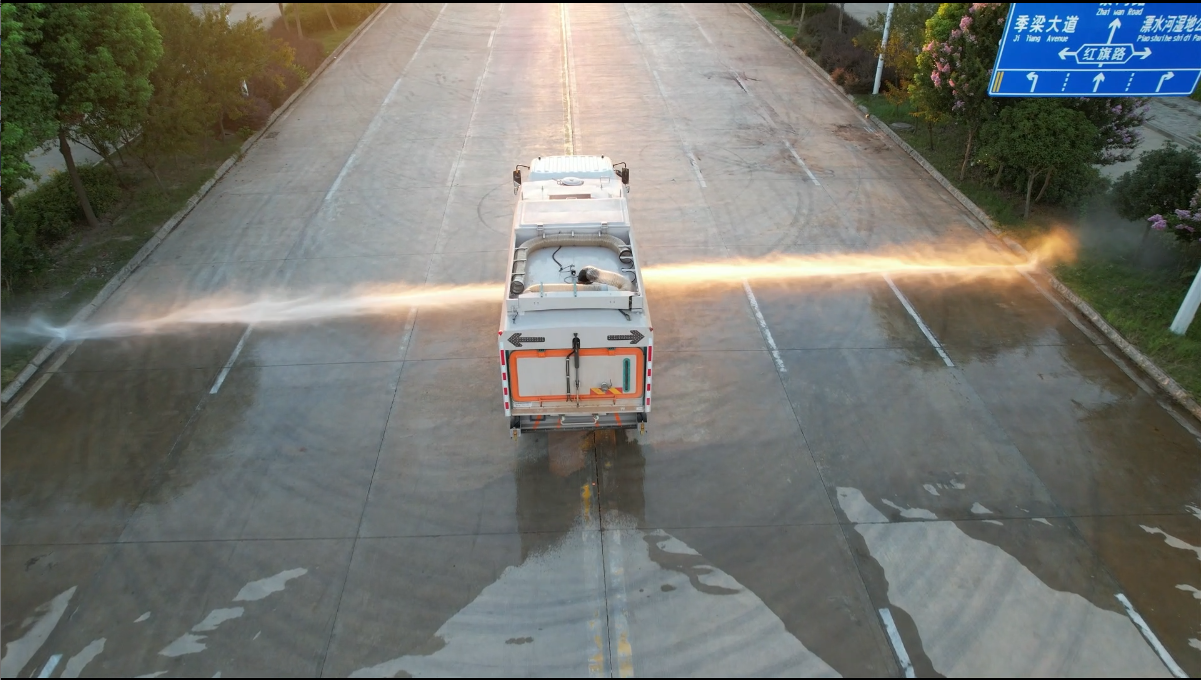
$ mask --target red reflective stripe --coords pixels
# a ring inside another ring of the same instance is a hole
[[[505,401],[504,403],[506,411],[507,409],[508,411],[510,407],[508,401]]]
[[[507,372],[502,372],[502,380],[508,381],[507,380]]]
[[[502,366],[504,366],[506,362],[505,361],[505,352],[502,348],[502,350],[500,350],[500,362]]]
[[[651,369],[652,368],[648,367],[647,371],[647,375],[648,379],[652,374]]]
[[[651,401],[649,395],[646,399],[646,405],[649,406]]]
[[[651,391],[651,384],[649,381],[646,385],[646,391],[649,392]]]
[[[503,393],[506,397],[508,394],[508,387],[506,386],[504,387],[503,388]]]
[[[653,347],[649,345],[648,344],[647,351],[647,360],[649,363],[652,359],[652,353]]]

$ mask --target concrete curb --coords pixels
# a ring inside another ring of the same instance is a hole
[[[1201,422],[1201,408],[1182,387],[1119,333],[1093,308],[1043,267],[1037,266],[1038,272],[1045,277],[1059,294],[1070,302],[1134,363],[1148,375],[1178,403]],[[867,117],[895,143],[920,165],[993,235],[1015,253],[1028,260],[1032,257],[1026,249],[1000,231],[991,217],[977,206],[938,171],[917,151],[902,139],[884,122],[867,112],[865,107],[857,106]],[[826,72],[816,64],[764,17],[747,4],[743,3],[744,8],[757,18],[800,57],[805,65],[821,73],[827,81],[854,104],[854,98],[842,92]]]
[[[374,24],[388,7],[390,3],[382,3],[328,56],[301,86],[277,109],[272,113],[264,127],[246,140],[235,155],[225,161],[214,174],[186,203],[178,212],[161,225],[147,242],[110,280],[87,305],[82,308],[70,319],[69,324],[84,323],[121,286],[190,213],[211,190],[248,152],[263,136],[280,117],[288,111],[328,67],[368,29]],[[65,341],[60,338],[55,338],[46,344],[22,370],[14,380],[0,392],[0,403],[7,405],[43,364],[61,348]]]

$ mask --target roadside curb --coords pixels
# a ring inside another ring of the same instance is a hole
[[[744,8],[748,11],[800,57],[805,65],[822,74],[827,82],[845,96],[878,128],[920,165],[995,237],[1016,254],[1028,260],[1032,257],[1024,247],[1001,232],[990,217],[948,180],[917,151],[901,138],[885,123],[867,111],[865,107],[857,105],[851,95],[846,95],[833,81],[829,75],[814,62],[798,47],[756,10],[747,3],[743,3]],[[1048,280],[1053,288],[1066,299],[1132,361],[1147,374],[1182,407],[1201,422],[1201,408],[1180,385],[1119,333],[1090,305],[1071,290],[1049,271],[1040,265],[1036,265],[1037,271]]]
[[[96,295],[92,300],[73,315],[68,324],[77,324],[86,321],[138,268],[191,212],[212,189],[249,151],[317,80],[360,35],[374,24],[388,7],[390,3],[381,3],[318,67],[301,86],[278,108],[271,114],[263,128],[249,137],[236,153],[219,166],[214,175],[191,196],[182,208],[159,227],[154,234],[143,246],[110,280]],[[0,404],[8,404],[43,364],[61,348],[65,341],[61,338],[55,338],[47,343],[22,370],[14,380],[0,392]]]

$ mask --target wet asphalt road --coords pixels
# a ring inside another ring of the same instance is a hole
[[[495,376],[495,305],[260,328],[230,325],[192,333],[81,343],[2,430],[2,675],[85,675],[789,675],[900,676],[903,653],[919,675],[1169,675],[1169,670],[1117,598],[1123,594],[1184,673],[1201,676],[1201,454],[1197,423],[1175,413],[1087,326],[1067,315],[1031,281],[1017,274],[980,279],[872,276],[820,281],[649,287],[656,328],[657,395],[649,433],[508,437]],[[603,153],[632,166],[631,210],[645,266],[774,253],[834,253],[985,240],[965,210],[739,5],[392,5],[97,314],[97,321],[150,313],[217,294],[274,292],[340,294],[357,285],[502,282],[512,204],[510,169],[540,153]],[[916,314],[945,352],[945,360],[918,327]],[[214,386],[237,346],[233,368]]]

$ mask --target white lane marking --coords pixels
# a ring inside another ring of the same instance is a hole
[[[1039,517],[1037,518],[1033,518],[1033,521],[1042,523],[1049,526],[1054,526],[1045,518]]]
[[[5,426],[18,414],[22,411],[25,406],[32,398],[58,370],[83,342],[79,341],[70,344],[43,373],[34,384],[27,389],[19,400],[5,413],[0,421],[0,428]]]
[[[1155,534],[1162,535],[1166,544],[1171,547],[1195,553],[1198,559],[1201,560],[1201,546],[1194,546],[1186,542],[1167,533],[1161,529],[1144,525],[1139,525],[1143,530],[1150,534]]]
[[[899,511],[902,517],[909,519],[937,520],[937,516],[933,512],[926,509],[918,508],[905,508],[886,499],[882,499],[882,503]]]
[[[784,140],[784,145],[809,178],[817,187],[822,185],[808,167],[802,158],[798,154],[793,146],[788,140]]]
[[[706,187],[707,185],[701,170],[699,161],[692,151],[688,151],[687,154],[690,164],[699,183],[702,188]]]
[[[1186,584],[1177,584],[1175,587],[1176,589],[1192,593],[1194,599],[1201,600],[1201,590],[1193,586]]]
[[[990,519],[981,520],[985,523],[987,523],[994,524],[999,526],[1003,526],[1003,522],[999,520],[991,519]]]
[[[212,610],[203,621],[195,625],[191,630],[194,632],[206,632],[215,630],[224,622],[241,617],[244,613],[244,608],[240,607],[226,608]]]
[[[913,621],[927,657],[936,671],[947,677],[1100,677],[1140,677],[1169,676],[1162,662],[1124,613],[1097,606],[1080,595],[1051,588],[1011,554],[991,543],[970,537],[953,521],[856,523],[853,530],[862,536],[871,557],[879,563],[887,583],[886,601],[906,612]],[[849,520],[880,515],[855,489],[838,488],[838,502]]]
[[[100,638],[91,642],[77,654],[73,656],[68,660],[60,677],[63,678],[78,678],[83,669],[104,650],[106,642],[106,638]]]
[[[770,352],[777,369],[781,375],[787,375],[787,370],[768,326],[762,314],[756,298],[748,281],[743,279],[743,288],[746,296],[751,306],[754,316]]]
[[[701,34],[709,44],[713,44],[712,40],[692,13],[688,9],[684,3],[679,3],[684,12],[691,18]]]
[[[284,571],[270,577],[247,583],[234,598],[234,601],[255,601],[260,600],[276,592],[284,590],[288,581],[307,574],[307,568],[297,568]]]
[[[41,647],[57,625],[69,603],[77,587],[73,586],[37,608],[34,615],[41,615],[22,637],[6,644],[3,656],[0,660],[0,677],[15,678]]]
[[[994,514],[993,512],[978,502],[974,502],[971,508],[971,512],[974,514]]]
[[[406,358],[408,349],[413,335],[418,308],[413,307],[410,311],[401,334],[401,341],[398,348],[399,352],[398,356],[402,361]]]
[[[226,363],[219,374],[210,390],[211,395],[216,395],[231,370],[245,343],[252,330],[252,326],[247,326]]]
[[[565,136],[566,154],[575,155],[574,127],[573,112],[572,113],[574,84],[570,53],[571,37],[567,3],[560,3],[561,31],[561,38],[563,69],[564,102],[566,125]]]
[[[1180,678],[1189,677],[1172,658],[1144,620],[1124,594],[1118,593],[1116,597],[1126,609],[1127,614],[1173,676]]]
[[[151,612],[147,611],[140,616],[136,619],[135,619],[134,623],[139,623],[143,622],[147,620],[151,617]]]
[[[491,47],[496,31],[494,28],[488,42],[488,50],[483,71],[477,80],[472,97],[468,126],[458,153],[452,165],[447,182],[447,186],[455,186],[465,150],[471,138],[472,127],[477,113],[479,100],[482,92],[482,86],[487,76],[493,54]]]
[[[354,164],[359,154],[370,142],[382,124],[384,110],[390,103],[408,72],[427,40],[442,17],[447,4],[443,4],[437,16],[425,34],[378,109],[371,122],[345,163],[322,201],[328,203],[336,193],[345,177]]]
[[[888,274],[883,274],[883,277],[906,310],[915,321],[922,332],[948,367],[954,367],[953,363],[931,331],[896,285]]]
[[[158,654],[166,657],[173,658],[189,654],[199,653],[208,647],[203,642],[207,637],[203,635],[197,635],[189,633],[185,633],[158,652]]]
[[[891,613],[890,609],[881,607],[878,611],[886,632],[905,678],[915,678],[915,672]]]
[[[39,678],[50,678],[56,668],[62,657],[62,654],[52,654],[37,676]]]

